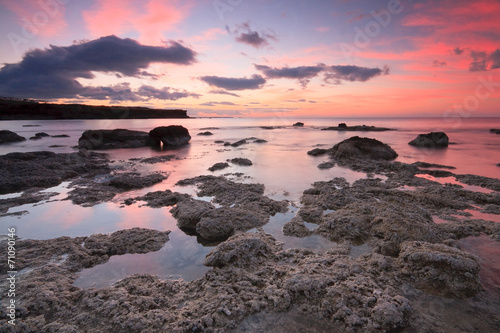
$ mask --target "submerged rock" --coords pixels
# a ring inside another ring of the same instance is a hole
[[[186,145],[190,141],[191,137],[188,130],[182,126],[178,125],[172,125],[170,126],[164,126],[155,128],[149,132],[149,136],[153,139],[157,146],[159,146],[161,141],[165,146],[177,146]]]
[[[90,150],[121,149],[119,148],[138,148],[151,145],[151,142],[148,133],[139,131],[134,131],[123,129],[115,129],[113,130],[88,130],[83,133],[78,142],[78,147]]]
[[[0,130],[0,144],[10,143],[15,142],[25,141],[27,139],[11,131],[7,130]]]
[[[396,129],[381,127],[370,126],[364,125],[348,126],[344,123],[340,123],[337,127],[330,127],[324,128],[321,130],[326,131],[392,131]]]
[[[329,154],[334,158],[339,160],[348,159],[355,159],[353,158],[362,159],[385,160],[390,160],[395,159],[398,155],[391,147],[375,139],[367,138],[362,138],[355,136],[338,143],[329,150]]]
[[[330,161],[329,162],[325,162],[318,165],[318,169],[324,170],[333,168],[335,165],[335,163]]]
[[[212,166],[207,169],[210,171],[216,171],[224,169],[230,166],[229,165],[229,164],[225,162],[219,162],[217,163],[216,163]]]
[[[109,181],[108,184],[119,189],[124,190],[139,189],[151,186],[162,181],[168,177],[158,173],[154,173],[146,176],[141,176],[137,173],[125,173],[123,174],[118,174]]]
[[[313,156],[318,156],[326,154],[328,151],[327,149],[315,148],[307,152],[308,155]]]
[[[196,135],[203,136],[210,136],[214,134],[209,131],[204,131],[206,132],[201,132]]]
[[[240,140],[231,144],[230,145],[234,147],[238,147],[244,144],[247,144],[247,140],[243,139],[241,140]]]
[[[490,129],[490,133],[496,134],[500,134],[500,129]]]
[[[228,161],[234,164],[236,164],[242,166],[249,166],[253,165],[252,161],[246,158],[235,158],[228,160]]]
[[[292,125],[295,127],[303,127],[304,125],[304,123],[302,122],[296,122],[296,123]]]
[[[409,142],[409,145],[420,147],[431,148],[443,148],[448,147],[449,139],[447,135],[443,132],[433,132],[426,134],[420,134],[413,140]]]

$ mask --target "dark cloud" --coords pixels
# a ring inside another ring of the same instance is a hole
[[[277,41],[276,35],[272,32],[259,32],[251,30],[248,23],[239,26],[234,32],[236,41],[242,43],[246,44],[258,49],[259,48],[270,45],[270,40]]]
[[[180,91],[175,89],[165,87],[158,89],[152,86],[147,85],[143,85],[137,90],[136,94],[147,99],[151,99],[172,100],[177,100],[181,98],[191,97],[198,98],[202,95],[190,93],[185,90]]]
[[[263,73],[268,78],[287,78],[299,80],[300,84],[304,87],[309,83],[311,79],[317,76],[321,73],[324,73],[324,82],[332,84],[340,84],[344,81],[358,81],[363,82],[380,75],[387,75],[389,71],[389,67],[384,67],[383,69],[375,68],[369,68],[350,65],[331,66],[327,66],[324,64],[320,64],[313,66],[285,67],[281,68],[273,68],[263,65],[254,64],[255,68]]]
[[[223,90],[213,90],[209,91],[209,93],[216,94],[222,94],[229,95],[235,97],[241,97],[240,95]]]
[[[262,65],[254,64],[255,68],[260,71],[268,78],[286,78],[297,79],[301,84],[304,88],[310,81],[310,79],[316,77],[320,72],[324,70],[324,66],[325,65],[321,64],[314,66],[284,67],[282,68],[272,68],[268,66]]]
[[[436,67],[440,67],[448,65],[446,64],[448,63],[444,61],[434,60],[433,62],[433,66]]]
[[[473,60],[470,65],[469,70],[470,71],[485,71],[487,70],[487,66],[486,62],[487,60],[487,56],[486,52],[478,51],[471,51],[471,54],[470,54],[473,59]]]
[[[231,78],[215,76],[206,76],[200,77],[200,81],[201,80],[212,86],[227,90],[237,90],[256,89],[260,89],[267,82],[262,76],[258,75],[254,75],[250,78]]]
[[[231,102],[225,101],[221,101],[223,102],[207,102],[199,104],[201,106],[211,106],[222,105],[226,105],[233,106],[237,104]]]
[[[18,97],[23,97],[47,99],[88,97],[104,99],[104,96],[114,96],[117,91],[126,94],[131,89],[121,85],[106,87],[84,87],[76,79],[81,78],[90,79],[94,78],[93,72],[115,73],[120,77],[124,76],[141,77],[152,75],[144,70],[152,63],[170,63],[180,65],[188,65],[195,62],[196,53],[192,50],[172,41],[163,46],[150,46],[142,45],[131,39],[122,39],[115,36],[109,36],[90,41],[86,41],[66,47],[61,47],[52,45],[46,49],[37,49],[27,52],[19,63],[6,65],[0,69],[0,95]]]
[[[456,47],[453,51],[456,55],[461,55],[465,50],[463,49],[458,48],[460,47]]]
[[[495,69],[500,68],[500,49],[496,49],[490,56],[491,61],[493,62],[491,66],[491,69]]]

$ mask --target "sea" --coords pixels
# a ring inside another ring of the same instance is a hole
[[[342,177],[351,183],[359,179],[373,176],[338,166],[324,170],[317,168],[319,164],[328,160],[326,156],[307,156],[307,151],[316,148],[329,148],[341,141],[355,135],[377,139],[391,146],[399,155],[396,160],[407,163],[419,161],[457,167],[453,172],[457,174],[473,174],[500,179],[500,135],[490,133],[491,128],[500,128],[500,118],[298,118],[270,117],[262,118],[131,119],[108,120],[40,120],[0,121],[0,130],[6,129],[28,138],[42,131],[50,135],[69,135],[64,138],[45,137],[39,140],[28,140],[16,143],[0,145],[0,156],[11,152],[52,151],[58,153],[75,152],[81,134],[86,130],[122,128],[132,130],[148,131],[158,126],[181,125],[188,129],[192,137],[190,144],[178,148],[159,150],[143,148],[107,150],[115,168],[124,170],[132,167],[136,171],[145,174],[160,171],[168,173],[167,180],[148,188],[119,194],[113,201],[89,207],[81,207],[66,200],[69,181],[43,191],[60,193],[46,201],[12,208],[9,212],[28,211],[24,215],[0,217],[0,228],[16,227],[18,237],[29,239],[49,239],[65,236],[86,236],[96,233],[111,233],[118,230],[139,227],[160,230],[171,230],[170,239],[160,251],[143,254],[128,254],[112,257],[106,263],[81,271],[75,285],[82,288],[104,287],[133,274],[148,273],[162,278],[192,280],[203,276],[208,269],[203,263],[205,257],[214,247],[200,244],[195,237],[186,234],[177,228],[176,221],[169,212],[170,207],[150,208],[138,203],[128,206],[122,204],[124,199],[145,194],[149,192],[168,189],[196,196],[196,187],[175,185],[179,180],[204,175],[224,175],[234,181],[265,184],[265,195],[277,200],[289,200],[290,212],[274,215],[263,229],[285,244],[285,248],[298,247],[308,248],[314,251],[325,251],[334,244],[319,236],[296,238],[283,235],[282,226],[291,220],[300,206],[300,195],[316,181],[327,181],[335,177]],[[451,144],[445,149],[433,149],[419,148],[407,145],[417,134],[442,131],[448,135]],[[396,131],[372,132],[355,132],[321,131],[326,127],[335,126],[345,122],[348,126],[365,125],[392,128]],[[245,157],[254,162],[252,166],[232,165],[228,168],[213,172],[207,170],[211,165],[237,157]],[[155,164],[135,163],[130,159],[152,157],[161,155],[176,155],[171,161]],[[234,142],[248,138],[264,139],[268,143],[250,143],[237,147],[225,146],[214,141]],[[492,192],[482,188],[458,183],[453,177],[432,179],[444,183],[455,183],[475,191]],[[361,247],[353,247],[353,256],[367,249]],[[13,198],[21,193],[0,195],[0,199]],[[198,134],[209,130],[214,135],[204,136]],[[492,220],[499,222],[498,216],[489,214]],[[304,122],[302,127],[292,126],[297,122]],[[209,201],[211,197],[197,198]],[[307,224],[312,229],[318,226]]]

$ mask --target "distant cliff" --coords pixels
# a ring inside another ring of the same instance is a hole
[[[178,109],[152,109],[144,107],[97,106],[93,106],[78,104],[54,104],[25,99],[0,98],[0,120],[29,120],[52,119],[149,119],[154,118],[158,119],[167,118],[189,118],[186,110]]]

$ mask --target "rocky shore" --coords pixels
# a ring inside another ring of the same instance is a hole
[[[321,236],[335,242],[325,253],[299,248],[287,248],[262,229],[272,215],[288,211],[291,202],[274,200],[266,196],[263,184],[238,183],[222,176],[204,175],[179,181],[176,186],[196,186],[198,197],[213,197],[210,202],[169,190],[151,192],[123,199],[124,206],[140,201],[153,208],[170,210],[180,229],[215,247],[205,258],[205,265],[213,268],[195,281],[165,280],[146,274],[130,276],[107,288],[83,290],[72,285],[79,271],[107,261],[113,255],[158,251],[168,240],[168,232],[136,228],[105,235],[100,234],[77,238],[63,237],[46,241],[17,240],[19,302],[16,326],[8,325],[5,306],[0,311],[0,332],[76,332],[87,331],[120,332],[468,332],[494,332],[500,329],[500,290],[497,282],[484,274],[484,261],[464,249],[463,239],[485,234],[493,242],[500,242],[500,223],[474,218],[471,211],[500,215],[500,179],[452,173],[454,167],[420,162],[409,164],[393,161],[398,155],[390,146],[374,139],[352,137],[329,148],[304,152],[304,158],[328,157],[328,162],[367,173],[368,177],[349,184],[343,177],[317,182],[303,192],[296,215],[282,227],[285,235],[295,237]],[[43,198],[39,189],[53,186],[66,179],[75,186],[69,197],[76,204],[88,205],[111,200],[117,192],[125,196],[130,189],[143,188],[162,181],[167,175],[158,174],[142,175],[126,170],[116,173],[106,155],[83,150],[74,154],[34,153],[0,155],[1,168],[11,171],[0,179],[5,194],[25,190],[21,198],[0,200],[2,208]],[[440,174],[436,171],[444,171],[461,182],[493,190],[489,193],[470,191],[459,185],[441,184],[421,176]],[[6,291],[6,261],[0,264],[0,287]],[[249,159],[229,160],[235,164],[255,167]],[[48,176],[56,165],[63,172]],[[18,169],[24,170],[21,178],[14,178]],[[95,175],[107,180],[97,182]],[[40,165],[39,171],[29,166]],[[306,224],[318,225],[313,230]]]

